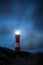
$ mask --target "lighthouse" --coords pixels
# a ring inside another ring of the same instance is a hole
[[[20,52],[20,31],[16,31],[15,34],[15,52],[18,52],[16,53]]]

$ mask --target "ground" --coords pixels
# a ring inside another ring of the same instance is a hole
[[[16,52],[9,49],[0,47],[0,65],[43,65],[42,62],[43,64],[43,53],[32,54],[28,52],[19,51],[21,52],[17,53],[14,53]]]

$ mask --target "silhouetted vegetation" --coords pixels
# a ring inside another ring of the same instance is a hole
[[[43,65],[42,62],[43,64],[43,53],[32,54],[28,52],[25,52],[21,51],[18,53],[17,53],[14,51],[10,49],[6,48],[2,47],[4,48],[0,47],[0,65],[23,65],[21,64],[26,65]]]

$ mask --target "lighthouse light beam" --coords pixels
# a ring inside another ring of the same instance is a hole
[[[18,29],[16,32],[15,30],[15,35],[20,35],[20,31]]]

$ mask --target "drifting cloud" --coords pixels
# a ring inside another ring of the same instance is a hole
[[[40,48],[43,47],[43,4],[42,4],[43,2],[41,0],[40,1],[28,1],[28,0],[25,0],[26,1],[22,0],[21,2],[20,0],[16,1],[13,0],[13,1],[10,1],[8,0],[8,1],[4,2],[1,1],[1,4],[0,4],[0,12],[1,14],[0,14],[0,36],[3,36],[3,35],[8,35],[9,38],[10,39],[10,36],[9,36],[10,34],[12,35],[15,30],[18,29],[21,31],[21,48],[25,49],[30,50],[30,49],[36,49],[36,48]],[[13,41],[12,41],[11,46],[14,46],[12,45]],[[13,36],[12,39],[13,39]],[[8,42],[5,42],[8,43]],[[9,5],[7,6],[7,5]],[[5,3],[6,3],[6,4]],[[5,6],[6,6],[6,7]],[[3,14],[2,14],[3,13]],[[9,34],[9,35],[8,34]],[[7,37],[7,36],[6,37]],[[3,38],[3,37],[2,37]],[[6,39],[5,39],[6,40]],[[8,39],[7,40],[8,40]],[[11,40],[10,41],[11,41]],[[7,45],[7,44],[6,45]]]

